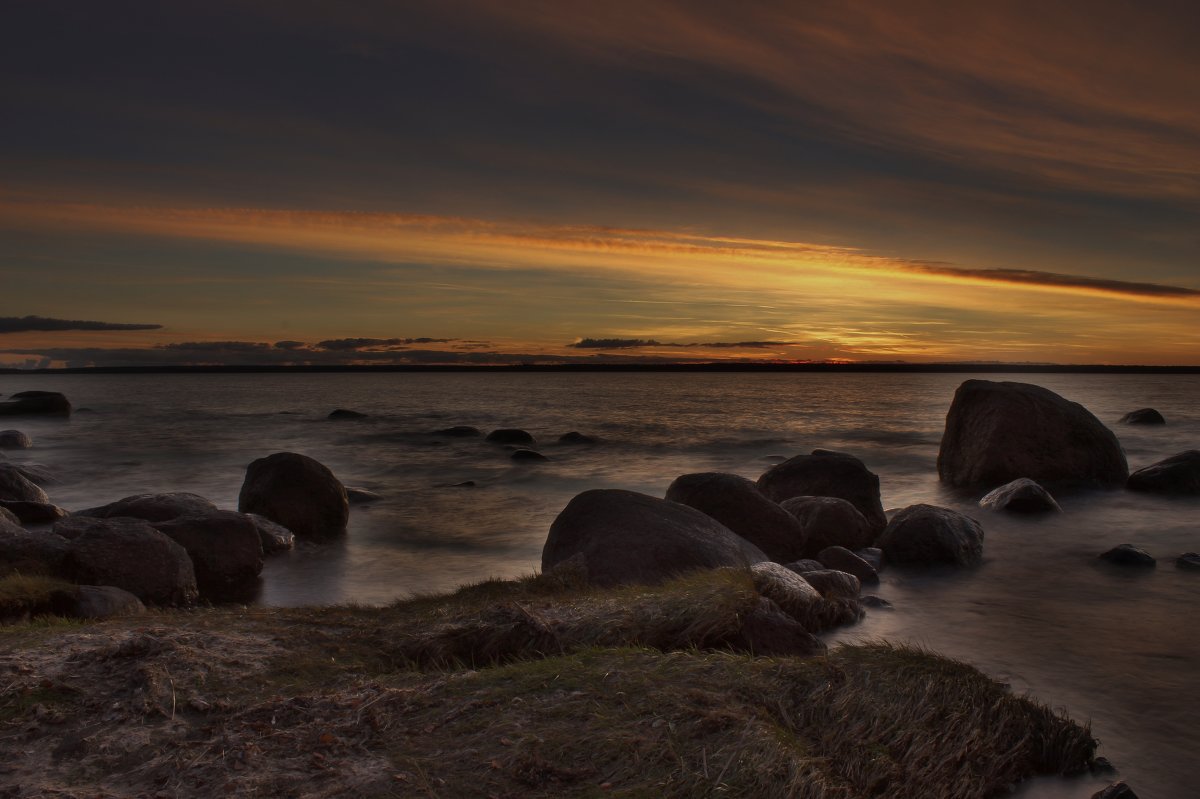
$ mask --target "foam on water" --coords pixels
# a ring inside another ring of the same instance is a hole
[[[380,502],[354,507],[346,541],[300,549],[268,560],[257,602],[274,605],[388,601],[417,592],[448,590],[468,581],[525,574],[537,568],[546,529],[572,495],[589,488],[624,488],[660,495],[679,473],[717,470],[755,478],[777,458],[821,447],[856,453],[880,476],[885,508],[925,501],[954,507],[980,519],[986,529],[985,564],[966,574],[885,571],[877,592],[896,605],[832,636],[833,642],[878,638],[916,643],[973,664],[1094,726],[1103,748],[1143,799],[1189,797],[1200,743],[1200,645],[1192,615],[1200,610],[1200,575],[1173,568],[1173,555],[1200,548],[1200,503],[1119,492],[1059,496],[1063,515],[1031,520],[988,513],[936,481],[936,456],[946,410],[963,375],[911,374],[332,374],[276,375],[0,376],[0,392],[59,390],[95,413],[78,413],[69,422],[17,418],[4,423],[33,435],[35,449],[3,453],[11,461],[47,464],[62,480],[48,489],[54,502],[73,510],[144,492],[193,491],[233,509],[247,463],[281,449],[303,452],[328,465],[344,482],[379,492]],[[1133,469],[1200,443],[1199,377],[1188,376],[1036,375],[998,378],[1038,383],[1086,406],[1118,434]],[[454,425],[529,429],[550,463],[514,465],[509,449],[474,438],[447,438],[428,432]],[[1134,574],[1100,566],[1095,554],[1124,541],[1143,547],[1161,559],[1156,571]],[[1041,781],[1025,789],[1028,796],[1087,797],[1094,783]],[[1160,428],[1117,425],[1123,413],[1147,405],[1161,410],[1170,424]],[[558,436],[573,429],[603,439],[598,445],[559,445]],[[364,420],[328,421],[324,416],[339,406],[370,414]]]

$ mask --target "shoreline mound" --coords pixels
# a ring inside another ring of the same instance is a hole
[[[442,596],[419,597],[384,607],[157,609],[138,617],[85,623],[47,620],[0,628],[0,754],[5,784],[14,795],[293,796],[456,796],[733,795],[822,799],[994,796],[1031,775],[1081,772],[1092,762],[1096,744],[1089,730],[966,666],[927,652],[882,644],[846,646],[816,657],[756,657],[740,651],[730,634],[762,599],[746,571],[697,572],[654,586],[594,587],[569,571],[513,581],[489,581]]]

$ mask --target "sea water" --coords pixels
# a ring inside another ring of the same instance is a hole
[[[685,373],[391,373],[378,374],[0,375],[0,394],[30,389],[63,391],[79,410],[69,421],[29,418],[4,419],[34,437],[34,449],[2,453],[9,461],[45,464],[61,481],[47,488],[54,503],[77,510],[143,492],[191,491],[233,510],[247,463],[276,451],[299,451],[327,464],[344,483],[379,493],[379,502],[353,506],[347,536],[336,544],[307,545],[268,559],[255,602],[278,606],[347,602],[380,603],[494,577],[516,577],[537,570],[547,529],[557,513],[575,493],[592,488],[623,488],[661,496],[676,475],[720,470],[755,478],[777,460],[820,447],[853,453],[879,475],[885,509],[921,502],[953,507],[982,521],[986,534],[983,566],[958,572],[886,569],[875,593],[893,602],[894,610],[871,610],[862,623],[827,636],[830,644],[878,639],[915,644],[964,661],[1092,725],[1102,749],[1143,799],[1192,797],[1200,754],[1200,574],[1174,568],[1174,555],[1200,549],[1200,502],[1115,491],[1060,495],[1061,515],[1027,519],[978,509],[978,495],[950,491],[937,481],[936,457],[947,408],[963,374]],[[1200,375],[1038,375],[994,377],[1040,384],[1086,406],[1117,433],[1133,469],[1200,444]],[[430,432],[455,425],[529,430],[548,463],[514,464],[510,449],[475,438],[450,438]],[[1160,558],[1153,571],[1127,571],[1101,565],[1095,556],[1119,543],[1133,543]],[[1023,790],[1026,796],[1087,797],[1103,783],[1039,781]],[[1164,428],[1120,425],[1121,414],[1148,405],[1168,418]],[[564,445],[556,439],[572,430],[600,439],[596,445]],[[335,407],[369,414],[362,420],[326,420]]]

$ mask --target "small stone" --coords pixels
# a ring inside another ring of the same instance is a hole
[[[860,596],[859,602],[866,607],[884,610],[894,610],[893,603],[881,597],[871,594]]]
[[[1176,559],[1175,564],[1177,568],[1188,569],[1200,569],[1200,554],[1193,552],[1189,552],[1179,555]]]
[[[534,445],[534,437],[526,431],[519,429],[497,429],[487,435],[486,441],[494,443],[521,445]]]
[[[355,420],[367,418],[367,414],[351,410],[338,408],[328,414],[327,419],[332,420]]]
[[[1120,422],[1127,424],[1158,425],[1166,424],[1166,421],[1160,412],[1152,408],[1143,408],[1128,413],[1121,417]]]
[[[533,450],[525,449],[518,449],[511,454],[511,459],[517,462],[528,463],[549,461],[549,458]]]
[[[1117,782],[1094,794],[1091,799],[1138,799],[1136,794],[1125,782]]]
[[[564,434],[557,440],[562,444],[581,445],[592,444],[596,443],[596,439],[590,436],[575,431]]]
[[[1148,553],[1127,543],[1113,548],[1101,554],[1099,558],[1115,565],[1128,566],[1148,567],[1152,568],[1156,566],[1156,560]]]

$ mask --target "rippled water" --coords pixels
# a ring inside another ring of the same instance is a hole
[[[269,605],[387,601],[416,592],[441,591],[490,576],[511,577],[536,569],[548,524],[571,496],[587,488],[620,487],[660,495],[679,473],[716,470],[756,477],[777,457],[823,447],[855,453],[880,475],[885,508],[925,501],[957,508],[980,519],[986,529],[985,565],[968,573],[933,574],[886,570],[877,593],[894,602],[895,611],[872,611],[863,623],[832,636],[833,642],[880,638],[917,643],[967,662],[1092,724],[1103,748],[1143,799],[1191,797],[1200,747],[1200,641],[1193,614],[1200,611],[1200,575],[1174,569],[1173,555],[1200,548],[1200,500],[1169,500],[1120,492],[1060,496],[1064,515],[1029,520],[988,513],[937,483],[935,461],[947,407],[964,374],[420,374],[0,376],[0,394],[33,389],[64,391],[81,411],[68,422],[24,419],[15,424],[35,438],[34,450],[5,453],[9,460],[44,463],[63,478],[50,492],[53,501],[72,510],[143,492],[194,491],[232,509],[248,462],[280,449],[303,452],[327,464],[345,483],[370,488],[385,497],[375,505],[354,507],[344,543],[303,549],[267,561],[259,601]],[[1033,375],[995,378],[1034,381],[1085,405],[1116,431],[1134,468],[1200,444],[1200,376]],[[551,462],[533,466],[514,466],[507,450],[476,439],[443,439],[428,431],[457,424],[528,429]],[[1138,574],[1100,567],[1095,554],[1123,541],[1141,546],[1161,559],[1157,570]],[[1027,796],[1088,797],[1099,782],[1041,782],[1025,790]],[[1157,407],[1170,421],[1165,428],[1117,426],[1122,413],[1143,406]],[[557,437],[572,429],[600,437],[604,443],[589,448],[558,445]],[[325,415],[337,406],[369,413],[365,421],[326,421]]]

